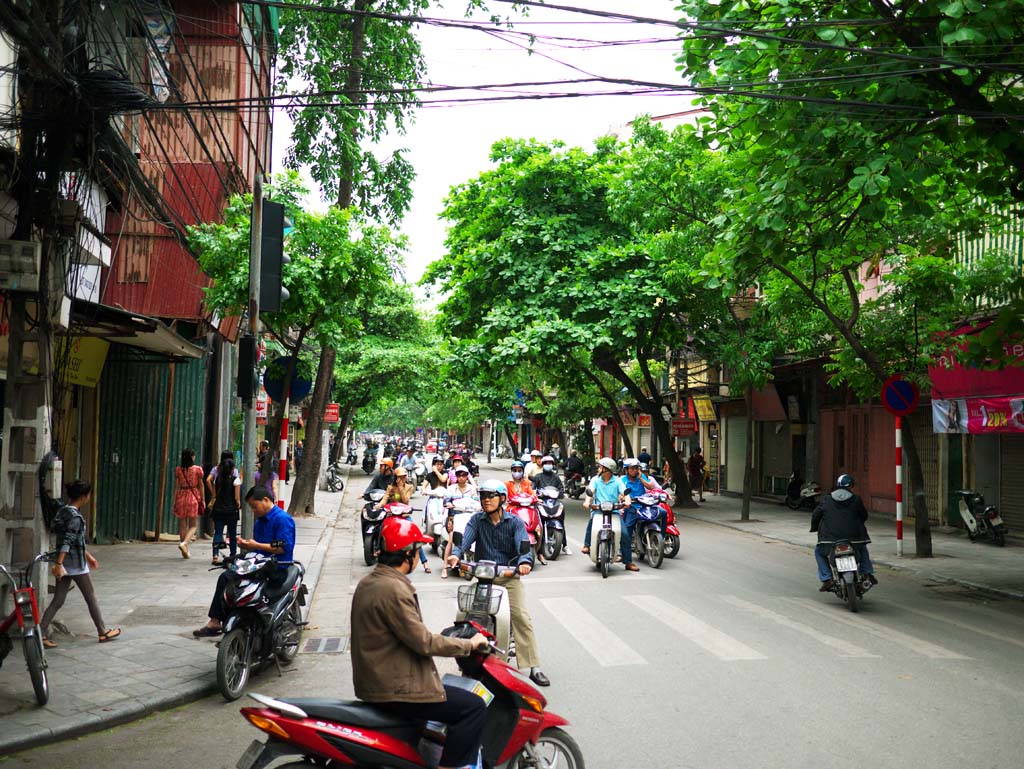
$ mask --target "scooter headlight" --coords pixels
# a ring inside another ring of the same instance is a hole
[[[494,562],[484,561],[477,564],[474,571],[474,576],[479,579],[492,580],[496,577],[496,565]]]
[[[614,508],[613,503],[609,502],[601,502],[600,505],[600,510],[603,512],[611,512]]]

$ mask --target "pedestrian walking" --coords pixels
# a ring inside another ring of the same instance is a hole
[[[179,466],[175,470],[176,487],[172,512],[179,522],[179,540],[178,548],[183,558],[190,558],[189,544],[196,531],[198,516],[204,507],[203,480],[203,471],[201,466],[195,463],[195,452],[191,449],[182,449]]]
[[[206,479],[207,487],[210,493],[210,501],[208,508],[214,524],[213,551],[212,564],[218,564],[218,553],[224,541],[224,530],[226,529],[230,557],[235,557],[237,550],[237,529],[240,513],[240,499],[241,477],[235,466],[233,453],[225,450],[221,455],[219,464],[213,468]]]
[[[703,494],[706,462],[702,454],[702,449],[698,446],[693,451],[686,464],[691,490],[691,496],[694,491],[697,491],[699,495],[699,501],[704,502]]]
[[[66,485],[66,492],[69,502],[60,509],[54,519],[53,528],[57,544],[56,560],[51,566],[51,571],[56,580],[56,586],[53,598],[40,622],[44,647],[49,649],[56,648],[57,644],[49,638],[48,629],[56,614],[63,605],[72,583],[77,586],[87,606],[101,643],[115,640],[121,633],[120,628],[107,628],[103,621],[89,571],[99,568],[98,560],[86,550],[86,524],[80,508],[91,500],[92,487],[88,482],[76,479]]]

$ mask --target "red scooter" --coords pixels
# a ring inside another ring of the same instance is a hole
[[[507,505],[508,512],[522,520],[529,535],[531,547],[536,555],[541,527],[539,511],[539,499],[533,494],[519,493],[509,498]]]
[[[238,769],[262,769],[280,758],[296,759],[279,769],[297,769],[312,766],[358,766],[367,769],[420,769],[437,765],[437,743],[432,741],[423,721],[408,721],[360,701],[301,698],[280,700],[256,694],[249,695],[262,706],[243,708],[240,713],[252,724],[270,736],[265,742],[254,740],[237,764]],[[546,698],[531,682],[495,654],[477,653],[456,660],[463,676],[445,676],[445,683],[473,690],[489,704],[482,751],[484,769],[522,769],[545,766],[584,769],[583,755],[574,739],[560,727],[567,725],[567,720],[546,710]],[[493,636],[474,622],[458,622],[442,634],[469,639],[479,631],[493,641]]]
[[[668,497],[667,493],[663,491],[653,492],[660,496],[659,506],[666,512],[667,519],[666,532],[663,545],[664,555],[670,558],[675,558],[679,553],[681,541],[680,538],[680,531],[675,522],[675,516],[672,507],[667,501]]]

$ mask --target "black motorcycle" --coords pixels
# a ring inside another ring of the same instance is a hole
[[[857,551],[852,543],[848,541],[836,541],[831,548],[828,557],[828,561],[832,576],[832,590],[840,599],[846,603],[851,612],[857,613],[859,609],[859,602],[873,585],[872,581],[860,572]]]
[[[354,445],[350,445],[348,449],[347,458],[347,464],[351,465],[355,465],[358,460],[358,454],[356,449]]]
[[[565,476],[565,491],[566,495],[574,499],[578,499],[584,494],[586,487],[586,481],[582,473],[570,471],[566,471]]]
[[[225,559],[220,567],[230,574],[224,593],[228,616],[223,625],[223,636],[218,645],[216,676],[219,689],[226,700],[234,701],[243,694],[251,673],[272,662],[278,665],[291,663],[298,653],[302,629],[307,624],[302,620],[301,608],[306,602],[307,588],[302,581],[306,570],[300,562],[289,564],[283,582],[271,586],[269,579],[279,568],[276,557],[253,552]]]
[[[340,462],[334,462],[327,467],[326,474],[326,483],[329,490],[335,492],[341,492],[344,488],[344,482],[342,468]]]
[[[373,565],[376,559],[376,553],[381,545],[378,540],[381,526],[387,514],[383,509],[378,509],[381,501],[385,495],[385,491],[381,489],[375,489],[365,494],[363,498],[366,502],[362,509],[360,518],[361,522],[364,561],[367,566]]]
[[[553,561],[557,559],[565,544],[565,517],[564,506],[561,500],[563,493],[553,486],[547,486],[537,490],[537,495],[540,501],[539,512],[542,525],[542,539],[540,543],[540,550],[545,559]]]
[[[361,466],[366,474],[372,474],[376,466],[376,450],[372,448],[368,447],[363,454],[362,462]]]

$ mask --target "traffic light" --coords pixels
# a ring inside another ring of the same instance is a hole
[[[253,401],[258,393],[259,383],[257,342],[256,337],[250,333],[240,337],[238,345],[238,362],[237,387],[238,396],[244,401]]]
[[[285,221],[284,208],[282,204],[264,200],[262,204],[262,228],[261,251],[260,287],[259,306],[260,312],[278,312],[289,297],[289,293],[282,283],[283,266],[291,261],[284,253],[283,244]]]

